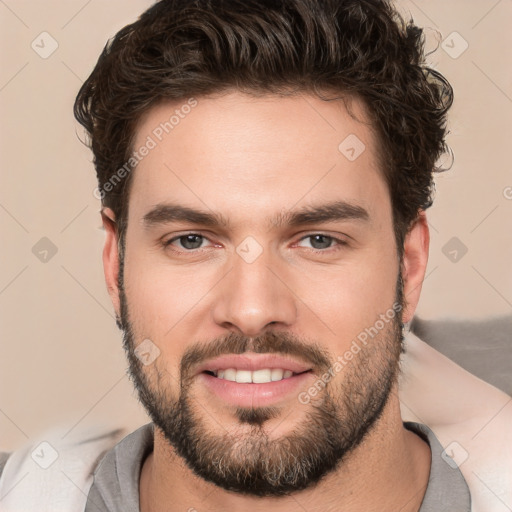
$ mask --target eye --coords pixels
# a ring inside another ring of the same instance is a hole
[[[310,247],[316,251],[321,252],[328,252],[327,249],[331,249],[334,244],[338,246],[344,246],[348,244],[345,241],[326,234],[316,233],[317,234],[312,234],[302,238],[299,242],[300,243],[306,240],[310,240]]]
[[[195,233],[187,233],[172,238],[164,242],[165,247],[171,246],[175,246],[175,242],[179,244],[178,249],[184,249],[184,252],[189,252],[198,249],[202,248],[202,242],[209,240],[202,235]]]

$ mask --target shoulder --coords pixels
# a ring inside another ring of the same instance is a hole
[[[475,376],[424,342],[412,333],[408,333],[406,340],[406,351],[403,356],[400,389],[399,393],[403,420],[425,423],[435,434],[443,448],[442,455],[446,462],[456,465],[462,473],[470,489],[473,512],[488,512],[501,511],[504,503],[512,503],[512,428],[512,399],[508,394]]]
[[[21,510],[28,512],[46,510],[84,510],[88,491],[92,484],[94,471],[104,454],[115,445],[126,432],[122,429],[100,429],[93,432],[78,432],[71,436],[63,436],[59,428],[49,431],[12,452],[0,454],[0,496],[3,512],[16,512]]]

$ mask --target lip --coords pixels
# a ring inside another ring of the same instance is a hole
[[[239,370],[247,370],[254,371],[264,369],[274,369],[278,368],[291,371],[295,374],[300,374],[312,369],[311,365],[277,354],[244,353],[237,355],[225,355],[209,360],[197,368],[197,375],[207,371],[211,372],[231,368]]]
[[[200,373],[197,377],[199,383],[205,386],[210,393],[223,402],[234,406],[245,407],[262,407],[269,406],[290,397],[298,397],[299,393],[307,388],[312,382],[315,377],[312,372],[307,371],[281,380],[267,383],[239,383],[230,381],[216,377],[208,373]]]

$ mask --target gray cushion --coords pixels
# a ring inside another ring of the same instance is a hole
[[[0,477],[10,455],[10,453],[2,452],[0,452]]]
[[[427,321],[414,317],[411,323],[411,331],[421,339],[468,371],[512,396],[512,315],[508,315],[479,321],[462,320],[443,320]]]

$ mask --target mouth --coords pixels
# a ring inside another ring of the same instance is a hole
[[[217,357],[204,363],[197,369],[197,373],[206,373],[217,378],[239,383],[269,383],[283,380],[312,370],[312,366],[302,361],[278,354],[263,354],[251,352],[247,352],[242,354],[230,354]]]
[[[313,368],[306,363],[277,354],[267,354],[246,353],[238,355],[227,355],[216,358],[205,363],[198,368],[196,375],[201,385],[205,387],[210,397],[232,405],[247,407],[268,406],[286,400],[292,399],[306,386],[314,380]]]
[[[311,369],[296,373],[291,370],[282,368],[265,368],[252,371],[243,369],[231,368],[212,370],[206,370],[202,372],[217,378],[232,382],[247,384],[248,383],[254,383],[261,384],[281,381],[305,373],[311,372]]]

